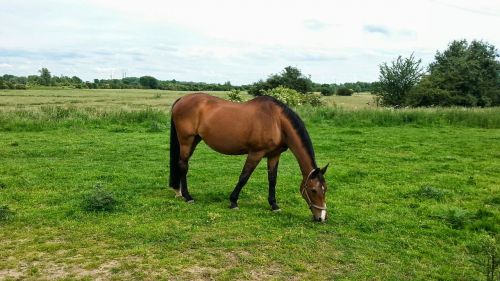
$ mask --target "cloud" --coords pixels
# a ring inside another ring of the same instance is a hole
[[[364,24],[363,29],[365,32],[379,34],[386,35],[386,36],[391,34],[391,33],[388,28],[385,27],[380,25],[365,25]]]

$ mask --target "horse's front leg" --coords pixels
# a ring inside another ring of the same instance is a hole
[[[230,209],[234,209],[238,208],[237,202],[239,197],[240,192],[243,187],[246,183],[260,161],[263,157],[265,153],[261,152],[249,152],[249,153],[242,171],[240,175],[239,180],[230,197]]]
[[[268,170],[269,192],[268,201],[271,207],[272,211],[276,212],[281,210],[280,209],[278,205],[277,206],[275,195],[276,191],[275,186],[276,188],[277,174],[280,155],[278,154],[277,156],[269,157],[267,163]]]

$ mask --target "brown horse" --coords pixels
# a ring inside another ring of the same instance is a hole
[[[245,164],[235,188],[230,197],[230,208],[238,208],[237,201],[241,190],[260,161],[263,157],[267,158],[269,189],[268,201],[273,211],[279,211],[275,196],[275,190],[279,158],[282,152],[290,148],[299,163],[303,178],[300,188],[300,192],[312,211],[314,219],[318,221],[326,221],[326,209],[325,195],[327,188],[324,177],[328,165],[321,169],[317,167],[311,140],[303,122],[296,113],[283,103],[269,96],[262,96],[243,103],[235,103],[202,93],[187,95],[177,100],[172,107],[171,118],[170,147],[170,185],[178,196],[183,196],[187,202],[193,202],[193,198],[189,195],[186,177],[188,170],[188,162],[198,143],[202,140],[210,147],[219,153],[234,155],[248,154]]]

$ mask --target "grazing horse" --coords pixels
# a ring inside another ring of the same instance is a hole
[[[275,196],[275,189],[279,159],[282,152],[289,148],[297,159],[303,178],[300,188],[300,192],[307,203],[316,221],[325,221],[327,217],[325,195],[327,188],[324,177],[328,165],[321,169],[317,167],[311,140],[303,122],[296,113],[283,103],[269,96],[262,96],[243,103],[236,103],[202,93],[193,93],[179,99],[173,104],[171,113],[170,150],[170,185],[175,191],[177,196],[183,196],[187,202],[194,202],[189,192],[187,184],[188,162],[198,143],[202,140],[210,147],[221,154],[236,155],[248,154],[246,161],[238,181],[230,197],[230,209],[238,208],[237,201],[241,190],[262,158],[267,157],[269,188],[268,201],[273,211],[279,211]]]

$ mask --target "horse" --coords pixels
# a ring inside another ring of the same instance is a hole
[[[282,102],[270,96],[260,96],[246,102],[240,103],[233,102],[203,93],[193,93],[182,97],[175,101],[171,109],[170,148],[170,173],[169,184],[174,190],[177,197],[183,197],[185,201],[191,203],[195,201],[188,191],[187,178],[189,160],[198,144],[202,140],[211,148],[220,153],[228,155],[239,155],[248,154],[238,181],[230,197],[230,209],[238,209],[237,201],[241,190],[262,158],[267,158],[268,179],[269,183],[268,194],[268,201],[272,211],[280,211],[275,196],[278,167],[280,155],[289,148],[298,162],[303,177],[300,187],[300,192],[312,212],[314,221],[324,222],[327,217],[327,210],[325,196],[328,189],[324,178],[328,165],[322,168],[318,168],[315,159],[314,151],[310,137],[303,122],[295,112]]]

